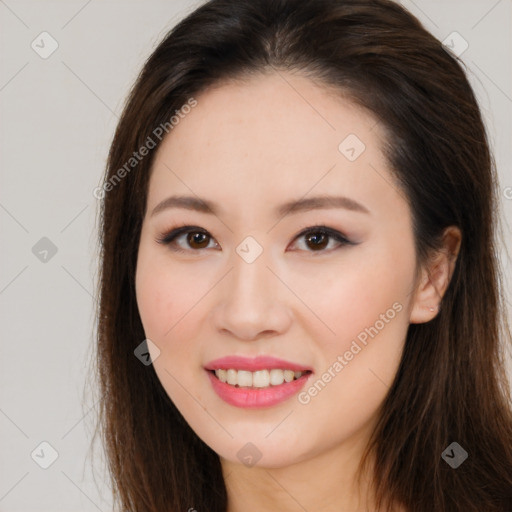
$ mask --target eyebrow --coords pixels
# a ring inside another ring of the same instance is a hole
[[[287,214],[322,209],[338,208],[356,212],[371,214],[367,207],[356,201],[347,197],[322,195],[314,197],[288,201],[276,208],[274,212],[276,216],[283,216]],[[151,217],[164,210],[171,208],[181,208],[200,212],[215,215],[217,216],[220,212],[219,206],[208,200],[190,196],[171,196],[160,202],[151,212]]]

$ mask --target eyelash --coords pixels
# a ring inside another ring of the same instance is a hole
[[[173,244],[180,235],[192,233],[199,233],[207,235],[210,239],[214,238],[205,230],[196,226],[187,225],[183,225],[172,229],[165,233],[163,236],[156,239],[157,243],[169,246],[172,251],[179,253],[201,252],[202,250],[206,250],[206,248],[200,249],[192,249],[184,250]],[[319,225],[303,229],[300,233],[295,236],[294,241],[306,235],[313,234],[321,234],[326,235],[328,239],[332,239],[340,244],[338,248],[345,246],[352,246],[357,244],[348,240],[342,233],[326,226]],[[310,250],[305,252],[316,253],[328,253],[336,249],[325,250],[324,248],[316,251]]]

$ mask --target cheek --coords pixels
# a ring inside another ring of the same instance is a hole
[[[139,311],[146,336],[151,339],[162,339],[167,331],[173,326],[174,306],[179,303],[175,292],[178,284],[175,279],[171,279],[156,266],[145,265],[143,261],[138,264],[136,283],[137,297],[137,302]]]
[[[410,287],[414,266],[414,252],[390,250],[388,246],[383,245],[381,250],[374,246],[366,253],[359,252],[341,265],[327,269],[319,267],[314,280],[318,285],[307,294],[308,306],[323,322],[315,322],[316,353],[321,355],[317,359],[319,372],[303,396],[302,404],[306,405],[328,424],[329,417],[346,418],[345,427],[349,429],[359,427],[372,416],[384,398],[397,371],[408,327],[407,311]],[[302,293],[311,285],[311,278],[301,277]]]
[[[167,344],[173,337],[178,329],[182,329],[187,323],[187,314],[205,292],[198,277],[182,271],[179,267],[171,264],[170,258],[151,247],[141,246],[139,253],[136,276],[136,294],[138,307],[146,336]]]
[[[137,303],[146,337],[153,341],[160,351],[158,357],[154,357],[152,352],[153,367],[163,388],[179,411],[194,428],[197,434],[202,432],[202,425],[210,425],[206,430],[213,433],[214,439],[220,438],[225,434],[221,428],[215,431],[216,424],[211,425],[210,418],[200,404],[204,402],[196,377],[202,373],[199,360],[193,356],[202,351],[200,329],[205,325],[198,317],[204,313],[202,300],[212,285],[207,283],[201,273],[187,271],[154,251],[142,249],[139,255],[136,278]]]
[[[151,352],[154,369],[162,385],[175,404],[181,406],[189,400],[189,396],[183,395],[179,383],[187,381],[187,375],[191,369],[193,360],[191,356],[193,350],[190,341],[198,338],[197,332],[199,323],[194,321],[194,306],[205,292],[194,281],[194,277],[179,271],[175,266],[171,266],[168,259],[155,253],[141,251],[136,273],[136,292],[138,308],[145,334],[158,348],[158,354]]]
[[[157,346],[160,351],[159,357],[155,358],[152,353],[155,369],[162,378],[162,367],[165,363],[165,369],[174,374],[176,370],[174,366],[179,367],[187,356],[187,350],[191,351],[189,345],[178,340],[194,339],[194,322],[189,321],[193,318],[193,306],[197,302],[199,291],[194,286],[193,280],[165,264],[160,260],[158,255],[153,256],[141,254],[137,267],[136,282],[136,289],[137,303],[145,335]],[[177,363],[170,366],[173,361]]]
[[[404,253],[397,259],[396,255],[384,248],[380,251],[374,247],[365,252],[359,251],[343,259],[342,264],[318,265],[313,269],[298,269],[288,280],[294,284],[294,291],[306,306],[303,320],[310,328],[315,325],[315,332],[329,355],[334,351],[347,350],[352,340],[358,336],[364,341],[366,329],[377,324],[377,329],[382,330],[383,325],[387,326],[394,322],[398,309],[405,311],[408,303],[414,260]]]
[[[398,368],[408,325],[405,307],[401,302],[398,288],[389,287],[378,291],[373,287],[368,288],[375,293],[358,293],[359,285],[367,281],[371,286],[371,276],[367,275],[358,279],[347,280],[343,289],[329,291],[330,302],[326,300],[323,312],[325,322],[336,332],[335,336],[324,328],[318,328],[316,340],[318,371],[299,395],[299,410],[304,411],[303,421],[310,426],[311,443],[319,449],[324,448],[348,438],[363,430],[374,421],[378,410],[390,388]]]

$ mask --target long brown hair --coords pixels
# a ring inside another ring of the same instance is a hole
[[[133,353],[145,337],[138,311],[135,292],[136,260],[151,168],[161,138],[155,137],[155,128],[169,125],[169,119],[193,97],[224,81],[275,70],[295,70],[337,91],[369,111],[385,127],[388,137],[382,149],[411,207],[418,263],[426,262],[430,251],[440,248],[440,235],[445,227],[455,225],[462,231],[462,242],[454,273],[437,317],[428,323],[410,325],[399,370],[383,404],[367,453],[375,454],[374,481],[379,508],[389,510],[397,503],[414,512],[500,512],[512,510],[512,408],[503,352],[510,342],[510,333],[499,292],[501,276],[498,258],[497,177],[481,114],[462,63],[397,2],[379,0],[211,0],[195,10],[169,32],[147,60],[128,97],[111,146],[100,196],[100,267],[95,372],[101,395],[98,426],[107,457],[116,504],[131,512],[197,511],[226,512],[227,496],[218,455],[196,436],[164,391],[151,365],[145,366]],[[440,455],[454,441],[470,454],[456,470],[449,466]],[[143,158],[131,161],[150,136],[156,146]]]

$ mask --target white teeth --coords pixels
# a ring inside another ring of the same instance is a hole
[[[284,380],[287,382],[291,382],[294,378],[294,371],[290,370],[285,370],[284,373]]]
[[[248,371],[244,371],[240,370],[239,372],[238,370],[238,382],[237,382],[240,387],[249,387],[253,386],[253,376],[252,372]]]
[[[214,372],[220,381],[234,386],[245,387],[265,388],[271,386],[275,386],[283,384],[283,382],[290,382],[301,377],[306,372],[302,372],[290,370],[275,369],[267,370],[260,370],[253,372],[243,370],[227,369],[218,369]]]
[[[277,369],[272,369],[270,372],[270,384],[273,385],[279,385],[283,383],[284,381],[284,375],[283,370]]]
[[[257,371],[252,374],[252,383],[253,387],[257,387],[261,388],[264,387],[268,387],[270,383],[269,371],[267,370],[259,370],[261,371]],[[239,374],[241,373],[240,371]],[[240,378],[239,381],[240,383]]]
[[[236,370],[232,369],[228,369],[227,372],[227,383],[233,385],[237,385],[238,383],[238,373]]]

